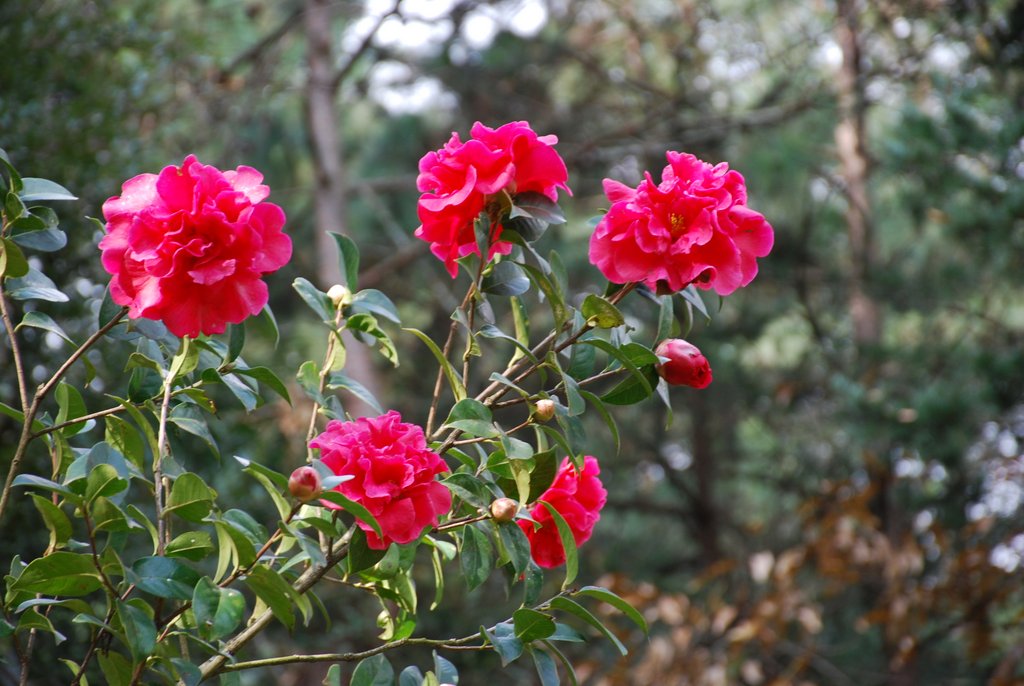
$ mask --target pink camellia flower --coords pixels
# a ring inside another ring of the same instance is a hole
[[[658,364],[656,368],[659,375],[672,385],[684,385],[699,389],[707,387],[712,382],[712,374],[709,362],[696,346],[682,339],[665,339],[655,348],[655,354],[668,360]]]
[[[607,498],[607,493],[598,477],[600,470],[596,458],[586,455],[582,472],[578,472],[568,457],[564,460],[550,487],[540,496],[539,500],[549,503],[564,519],[572,532],[576,545],[581,545],[589,539]],[[565,563],[566,555],[555,523],[548,509],[539,502],[530,510],[530,516],[540,525],[537,529],[532,522],[524,520],[518,522],[530,542],[532,559],[541,567],[553,568]]]
[[[428,448],[422,428],[402,421],[398,412],[391,411],[379,417],[345,422],[333,419],[321,434],[310,441],[310,447],[320,450],[322,462],[338,475],[350,475],[355,478],[342,483],[334,489],[363,506],[378,520],[384,537],[377,535],[370,525],[360,520],[356,523],[366,534],[369,547],[380,550],[387,548],[391,542],[402,544],[417,540],[427,526],[437,526],[439,516],[452,510],[452,497],[450,491],[435,479],[435,475],[449,470],[443,460]],[[326,507],[340,509],[336,504],[321,500]]]
[[[478,122],[472,126],[470,140],[463,142],[455,132],[443,148],[426,154],[420,161],[417,186],[422,194],[417,208],[421,224],[414,234],[431,244],[431,251],[442,260],[453,278],[457,275],[456,260],[468,254],[480,254],[473,227],[475,219],[503,189],[511,196],[521,193],[534,192],[542,194],[553,202],[557,202],[558,188],[572,194],[567,185],[567,171],[563,160],[553,148],[558,141],[555,135],[538,136],[527,122],[511,122],[494,130]],[[506,254],[512,249],[510,243],[499,240],[501,229],[500,224],[492,237],[488,260],[496,254]]]
[[[608,178],[604,182],[605,192],[612,205],[591,236],[590,261],[613,283],[642,282],[660,292],[677,292],[691,283],[725,296],[751,282],[759,269],[755,258],[767,256],[773,245],[773,230],[763,216],[747,207],[746,189],[743,176],[723,163],[713,166],[689,154],[668,152],[661,183],[656,185],[649,172],[635,190]]]
[[[291,239],[281,231],[286,217],[280,206],[264,201],[270,192],[258,170],[245,166],[225,172],[199,162],[190,154],[180,167],[167,166],[158,174],[141,174],[123,183],[121,195],[109,198],[103,205],[107,234],[99,243],[104,268],[111,274],[110,295],[117,304],[129,306],[129,317],[161,320],[175,336],[224,333],[228,323],[238,323],[261,310],[268,300],[268,289],[261,277],[280,268],[291,258]]]

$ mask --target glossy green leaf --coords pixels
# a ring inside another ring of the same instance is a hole
[[[349,309],[353,313],[365,312],[388,319],[396,324],[401,325],[398,311],[391,299],[381,291],[374,289],[365,289],[354,294]]]
[[[467,525],[463,530],[461,555],[460,559],[461,569],[469,590],[473,590],[482,584],[489,576],[493,568],[493,548],[488,536],[472,525]]]
[[[339,371],[340,372],[332,372],[329,377],[328,388],[345,390],[351,393],[355,396],[378,412],[383,414],[384,410],[374,395],[363,384]]]
[[[130,686],[133,674],[132,664],[128,659],[117,651],[97,651],[96,656],[102,673],[107,686]]]
[[[609,329],[625,324],[625,318],[615,305],[603,297],[591,293],[584,300],[580,309],[582,315],[590,326],[603,329]]]
[[[382,535],[380,525],[376,519],[364,506],[349,499],[338,491],[326,491],[320,495],[322,500],[326,500],[338,506],[370,526],[379,536]]]
[[[215,494],[198,475],[186,471],[175,479],[168,497],[164,513],[165,517],[172,514],[192,522],[200,522],[209,514]]]
[[[105,441],[126,458],[136,467],[141,470],[145,468],[145,444],[140,432],[123,419],[114,415],[109,415],[104,418],[105,426]]]
[[[101,580],[91,555],[59,551],[31,561],[11,587],[12,590],[55,596],[79,596],[86,595],[100,588]]]
[[[188,531],[177,536],[168,543],[165,550],[166,554],[171,557],[180,557],[194,561],[199,561],[212,553],[215,549],[210,536],[206,531]]]
[[[40,230],[34,230],[12,235],[11,240],[22,248],[43,252],[55,252],[64,248],[68,241],[67,234],[56,228],[45,228]]]
[[[509,558],[516,576],[522,574],[528,566],[531,558],[529,541],[522,529],[515,522],[506,522],[497,525],[500,540]]]
[[[32,177],[22,177],[22,188],[18,195],[22,201],[27,204],[32,202],[45,201],[71,201],[79,199],[61,185],[47,179]]]
[[[234,368],[231,373],[242,375],[251,378],[268,387],[291,405],[291,399],[286,386],[276,374],[267,367],[258,366],[249,368]]]
[[[373,337],[379,345],[381,354],[396,367],[399,363],[397,350],[389,335],[380,327],[378,321],[372,314],[364,313],[357,313],[349,316],[346,320],[346,326],[349,330]]]
[[[500,659],[503,667],[507,665],[520,657],[524,650],[524,644],[515,634],[512,624],[508,622],[496,624],[492,629],[480,628],[487,640],[493,647]]]
[[[382,654],[377,654],[359,662],[354,671],[349,686],[394,686],[394,670],[387,658]]]
[[[189,402],[183,402],[174,406],[168,417],[168,422],[188,433],[198,437],[209,447],[215,457],[219,457],[219,449],[215,439],[210,431],[205,412],[198,406]]]
[[[17,330],[23,327],[31,327],[41,329],[53,333],[72,345],[76,344],[65,332],[50,316],[37,310],[26,313],[16,328]]]
[[[484,278],[481,285],[482,292],[500,296],[515,296],[520,295],[528,291],[530,287],[530,280],[519,265],[510,261],[503,261],[494,264],[491,270]]]
[[[434,666],[434,671],[440,681],[445,684],[457,685],[459,682],[459,677],[458,672],[454,664],[439,654],[435,649],[432,651]]]
[[[295,620],[293,609],[293,599],[295,592],[289,583],[275,571],[263,564],[256,564],[245,577],[245,582],[250,588],[269,608],[275,617],[290,629],[294,628]]]
[[[36,508],[39,512],[50,534],[48,549],[52,550],[64,547],[72,533],[72,525],[67,515],[49,499],[32,492],[31,497]]]
[[[336,243],[339,253],[339,270],[342,276],[343,284],[354,292],[357,288],[360,258],[358,246],[352,239],[344,235],[332,232],[328,232],[330,236]]]
[[[566,575],[562,587],[563,591],[569,587],[576,578],[578,571],[578,551],[572,531],[559,511],[551,504],[543,500],[539,501],[546,508],[556,525],[566,557]]]
[[[3,237],[0,241],[0,277],[13,278],[23,277],[27,275],[29,271],[29,266],[19,246],[13,240]]]
[[[541,686],[559,686],[560,682],[556,665],[554,660],[548,652],[539,648],[532,648],[531,653],[540,681]]]
[[[141,557],[133,563],[129,576],[138,589],[161,598],[188,600],[192,598],[194,589],[201,576],[191,568],[173,558],[159,556]]]
[[[458,429],[472,436],[497,437],[500,433],[494,424],[491,411],[483,403],[471,398],[464,398],[455,404],[450,413],[444,425]]]
[[[66,636],[55,628],[46,615],[43,614],[34,609],[29,609],[21,614],[16,629],[17,632],[44,631],[54,636],[55,641],[58,645],[62,643],[66,640]]]
[[[645,619],[641,613],[629,603],[613,592],[605,588],[596,586],[584,586],[572,595],[583,595],[595,598],[616,608],[624,614],[646,634],[649,633],[649,628]]]
[[[332,302],[326,293],[316,288],[313,284],[303,277],[298,277],[293,282],[293,287],[303,300],[317,315],[323,321],[329,323],[334,322],[336,311]]]
[[[559,596],[551,600],[549,604],[551,608],[564,611],[574,615],[589,624],[600,632],[613,643],[621,655],[625,656],[629,652],[622,642],[599,620],[583,606],[571,599],[563,596]]]
[[[43,273],[30,267],[25,274],[19,278],[8,278],[5,288],[8,296],[15,300],[41,300],[51,302],[65,302],[69,300],[68,296],[59,290],[54,282]]]
[[[410,665],[403,669],[399,676],[398,686],[423,686],[423,675],[419,668],[413,665]]]
[[[21,474],[16,477],[12,483],[12,486],[26,486],[40,489],[60,494],[72,502],[76,503],[81,502],[80,494],[76,493],[64,485],[30,474]]]
[[[233,363],[241,354],[244,347],[246,335],[244,323],[229,324],[229,339],[227,353],[224,359],[224,363]]]
[[[242,593],[234,589],[217,587],[208,577],[203,577],[196,585],[192,599],[194,615],[202,635],[209,640],[215,640],[231,633],[241,623],[245,610],[245,601]]]
[[[123,602],[118,600],[116,604],[118,616],[124,629],[126,640],[134,663],[139,664],[148,659],[155,652],[157,634],[156,627],[150,614],[136,604],[138,601]]]
[[[513,613],[513,624],[516,637],[527,643],[535,640],[547,638],[555,632],[555,622],[550,615],[528,608],[520,608]]]
[[[88,504],[100,497],[108,497],[119,493],[128,487],[128,480],[121,478],[116,468],[109,464],[98,464],[90,471],[86,481],[85,497]]]

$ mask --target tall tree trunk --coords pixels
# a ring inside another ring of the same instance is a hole
[[[836,39],[842,51],[842,63],[837,76],[837,91],[839,111],[839,121],[835,131],[835,138],[847,199],[846,219],[851,255],[851,268],[849,284],[849,304],[854,341],[859,348],[879,341],[881,330],[880,311],[870,292],[871,270],[877,259],[868,188],[869,163],[865,142],[865,112],[866,108],[861,56],[861,36],[859,28],[860,0],[837,0],[837,12]]]
[[[337,3],[332,0],[305,0],[303,21],[307,45],[307,78],[304,103],[309,147],[311,152],[315,175],[314,206],[318,284],[324,290],[342,280],[336,244],[327,232],[346,234],[344,169],[337,102],[338,81],[335,77],[332,30]],[[379,385],[366,347],[346,335],[346,373],[359,381],[376,395]],[[355,417],[373,414],[373,409],[353,396],[345,401],[346,410]]]

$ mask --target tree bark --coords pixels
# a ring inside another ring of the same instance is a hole
[[[842,62],[836,79],[839,115],[835,137],[842,178],[844,182],[847,200],[846,220],[850,249],[851,268],[849,280],[849,305],[854,341],[859,348],[879,342],[881,331],[880,310],[870,291],[872,269],[877,260],[877,251],[871,217],[871,207],[868,186],[870,169],[866,149],[864,80],[861,51],[861,36],[859,24],[860,0],[837,0],[836,40],[842,51]]]
[[[329,233],[346,234],[346,201],[342,141],[339,133],[340,121],[337,103],[337,92],[340,82],[335,79],[332,29],[337,3],[330,0],[304,0],[303,22],[307,45],[307,77],[304,105],[307,128],[307,138],[314,167],[314,212],[318,286],[324,290],[342,281],[337,248]],[[380,388],[366,347],[347,335],[344,339],[346,350],[346,373],[360,382],[376,395]],[[346,410],[354,417],[376,414],[371,407],[354,397],[348,397],[345,403]]]

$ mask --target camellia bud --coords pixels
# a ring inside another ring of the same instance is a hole
[[[518,509],[518,505],[516,501],[506,497],[496,499],[490,504],[490,512],[494,520],[498,522],[510,522],[514,519]]]
[[[322,481],[319,473],[314,467],[308,466],[303,466],[294,470],[290,476],[288,482],[288,486],[290,494],[302,502],[308,502],[319,496],[322,491]]]
[[[546,422],[553,418],[555,414],[556,406],[553,400],[545,398],[537,401],[533,415],[536,420],[540,422]]]
[[[705,388],[712,382],[712,372],[708,361],[696,346],[682,339],[666,339],[656,347],[655,352],[658,356],[668,360],[658,364],[656,368],[659,375],[672,385],[684,385],[699,389]]]
[[[336,284],[331,286],[327,293],[328,296],[336,308],[347,306],[352,303],[352,294],[349,288],[340,284]]]

